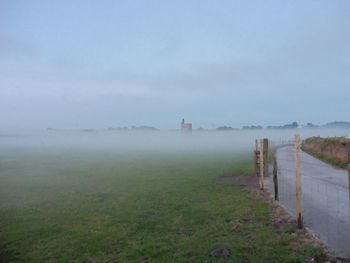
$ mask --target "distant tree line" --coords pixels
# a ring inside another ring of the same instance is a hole
[[[280,125],[275,126],[271,125],[264,127],[260,125],[252,125],[242,126],[242,128],[236,128],[229,126],[225,126],[227,125],[217,127],[215,130],[220,131],[225,131],[246,130],[250,130],[273,129],[291,129],[302,128],[306,129],[319,128],[350,128],[350,122],[344,121],[335,121],[331,122],[321,125],[316,125],[312,123],[309,123],[301,125],[297,122],[293,122],[288,124]],[[135,126],[133,125],[129,127],[124,126],[122,127],[111,127],[107,129],[110,131],[155,131],[160,130],[154,127],[142,125],[143,126]],[[90,132],[99,131],[95,129],[59,129],[50,127],[46,129],[49,131],[69,131]],[[207,130],[201,127],[200,127],[195,130],[202,131]]]
[[[242,126],[241,130],[250,130],[271,129],[286,129],[307,128],[350,128],[350,122],[342,121],[337,121],[333,122],[330,122],[323,125],[316,125],[312,123],[302,124],[304,125],[299,125],[298,122],[293,122],[288,124],[280,125],[275,126],[271,125],[264,127],[260,125],[252,125]],[[216,130],[221,131],[239,130],[241,129],[230,127],[232,126],[221,126],[216,128]]]

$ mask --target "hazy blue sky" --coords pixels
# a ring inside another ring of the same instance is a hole
[[[318,123],[334,120],[349,120],[350,82],[350,0],[300,1],[202,1],[34,1],[0,0],[0,130],[55,127],[70,128],[101,128],[124,125],[152,125],[162,128],[176,128],[183,116],[197,127],[212,127],[222,125],[238,126],[249,124],[280,124],[293,121]]]

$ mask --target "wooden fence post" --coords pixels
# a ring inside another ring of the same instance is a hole
[[[348,152],[348,164],[347,168],[348,172],[348,184],[349,196],[349,200],[350,198],[350,152]]]
[[[302,196],[301,175],[301,143],[300,136],[299,134],[295,134],[295,166],[296,186],[296,209],[297,221],[297,225],[299,229],[303,228],[302,204]]]
[[[274,190],[274,194],[275,200],[279,200],[278,193],[278,180],[277,176],[278,172],[277,161],[276,157],[274,157],[273,168],[273,174]]]
[[[254,159],[254,170],[256,175],[259,176],[259,169],[258,160],[259,162],[258,157],[258,147],[257,138],[255,141]]]
[[[256,150],[254,150],[254,169],[256,176],[259,176],[259,165],[258,161],[259,163],[258,157],[259,159],[258,154],[259,152]]]
[[[350,198],[350,165],[349,163],[347,168],[348,172],[348,184],[349,196],[349,200]]]
[[[260,189],[263,190],[264,188],[264,153],[263,155],[264,148],[264,144],[263,140],[260,140],[260,152],[259,157],[260,161],[259,159],[260,169],[260,182],[259,180]]]

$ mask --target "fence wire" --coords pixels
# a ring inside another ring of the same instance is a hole
[[[348,258],[350,257],[350,207],[347,171],[335,168],[318,160],[306,153],[302,152],[301,163],[302,199],[303,216],[304,224],[307,227],[317,236],[339,255]],[[296,202],[295,171],[294,146],[285,146],[278,149],[276,154],[279,201],[291,215],[295,218]],[[270,172],[270,176],[266,180],[266,184],[269,191],[273,194],[274,190],[273,178]]]

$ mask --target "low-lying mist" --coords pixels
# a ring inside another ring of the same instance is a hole
[[[251,150],[255,145],[255,139],[268,138],[273,141],[280,141],[293,140],[294,134],[299,132],[303,140],[312,136],[346,136],[350,133],[350,129],[305,129],[283,130],[250,130],[228,131],[195,131],[191,134],[185,134],[178,131],[92,131],[85,132],[79,131],[46,131],[42,133],[26,135],[0,135],[0,143],[1,151],[8,149],[28,149],[33,148],[45,150],[46,149],[91,150],[126,151],[133,151],[152,152],[156,151],[179,152],[201,152],[206,153],[212,151],[224,151],[222,150],[234,151]]]

